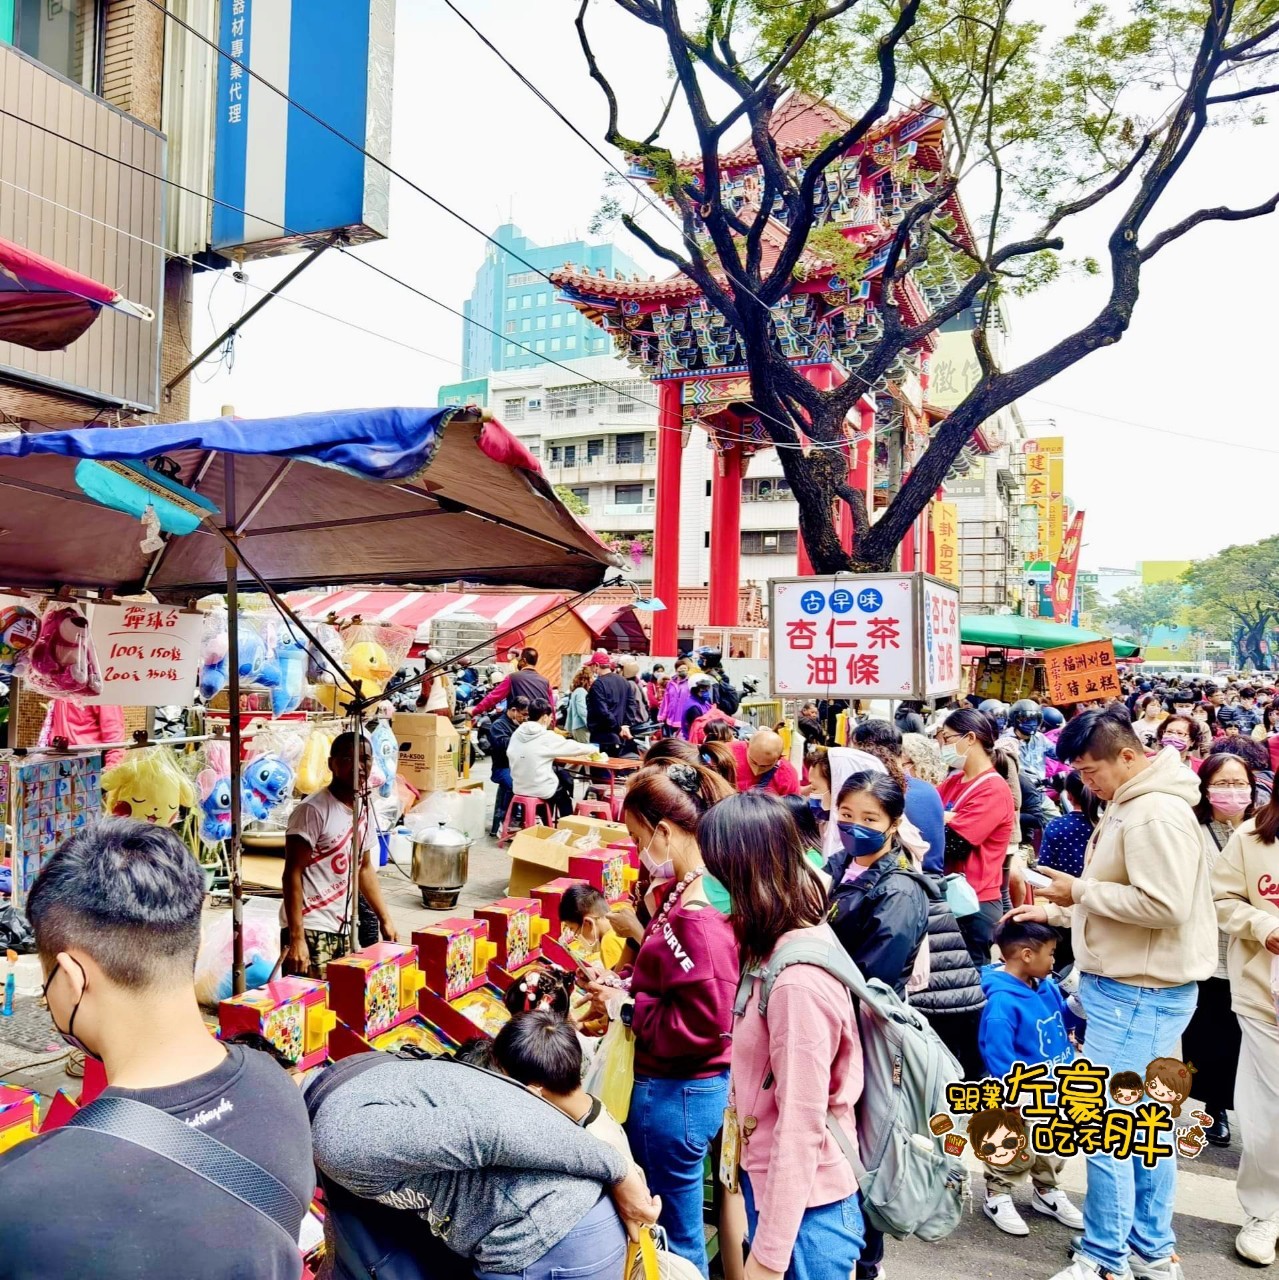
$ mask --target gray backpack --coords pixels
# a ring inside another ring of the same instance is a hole
[[[948,1110],[946,1086],[962,1079],[962,1070],[928,1022],[878,979],[866,980],[832,933],[787,942],[777,949],[764,969],[743,974],[734,1013],[744,1014],[754,980],[759,978],[758,1009],[763,1018],[774,982],[784,969],[797,963],[821,968],[843,983],[851,994],[859,1027],[863,1061],[863,1091],[857,1107],[858,1153],[832,1116],[826,1125],[854,1169],[867,1217],[874,1227],[899,1239],[913,1235],[928,1242],[950,1235],[960,1220],[969,1180],[961,1158],[944,1153],[942,1138],[930,1132],[929,1117]]]

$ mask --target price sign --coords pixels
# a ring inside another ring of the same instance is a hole
[[[102,677],[102,693],[89,701],[101,705],[136,706],[187,705],[194,699],[200,659],[203,616],[176,606],[134,603],[96,603],[91,621],[91,632]]]

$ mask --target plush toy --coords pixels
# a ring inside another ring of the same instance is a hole
[[[311,732],[304,746],[295,781],[297,789],[302,795],[309,795],[327,786],[332,780],[332,775],[328,764],[331,747],[331,739],[317,728]]]
[[[306,650],[289,635],[276,645],[275,652],[264,661],[256,680],[270,691],[273,715],[278,716],[298,708],[305,694],[308,659]]]
[[[179,767],[169,748],[157,746],[127,753],[123,762],[103,773],[101,783],[104,792],[106,812],[116,817],[127,817],[161,826],[172,826],[178,817],[180,809],[194,807],[197,800],[195,788]]]
[[[257,680],[267,658],[267,648],[261,635],[253,627],[245,625],[244,619],[241,618],[238,635],[239,674],[242,681],[252,682]]]
[[[345,670],[352,679],[359,682],[362,696],[368,698],[379,697],[394,672],[386,649],[376,641],[363,640],[350,645],[346,651]],[[315,699],[336,715],[339,710],[339,704],[349,701],[353,695],[344,681],[339,684],[317,684]]]
[[[53,696],[95,696],[101,692],[101,674],[93,648],[87,619],[78,607],[52,603],[44,611],[38,636],[27,652],[25,674],[28,684],[37,692]]]
[[[39,634],[39,620],[31,610],[19,605],[11,605],[0,609],[0,672],[10,672],[18,658],[33,645]]]
[[[377,787],[379,794],[385,797],[393,794],[399,756],[399,744],[396,736],[387,720],[379,718],[371,734],[374,761],[382,776],[382,781]]]
[[[206,615],[202,645],[202,663],[200,671],[199,690],[201,698],[207,703],[225,688],[229,679],[228,661],[229,637],[227,627],[227,615],[222,610],[216,610]]]
[[[249,817],[263,821],[277,805],[288,796],[293,787],[294,773],[276,754],[258,755],[245,764],[242,774],[242,804],[245,812]]]
[[[200,834],[206,842],[213,844],[229,839],[232,831],[230,763],[229,744],[210,741],[205,748],[205,766],[195,778],[201,812]]]

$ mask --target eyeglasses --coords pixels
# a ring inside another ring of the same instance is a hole
[[[1009,1136],[997,1144],[990,1142],[982,1142],[977,1149],[984,1155],[994,1155],[999,1149],[1013,1150],[1018,1147],[1020,1140],[1017,1136]]]
[[[1214,781],[1210,783],[1210,788],[1215,789],[1250,790],[1250,784],[1245,781],[1226,781]]]

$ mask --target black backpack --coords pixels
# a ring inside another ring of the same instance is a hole
[[[333,1280],[451,1280],[470,1271],[470,1265],[428,1229],[421,1216],[414,1211],[397,1209],[357,1196],[317,1171],[327,1210],[327,1234],[334,1244]],[[306,1092],[305,1101],[312,1122],[326,1098],[339,1086],[394,1056],[412,1057],[429,1056],[403,1049],[398,1056],[375,1051],[355,1055],[329,1068]]]
[[[741,698],[739,691],[728,681],[726,676],[722,675],[713,688],[713,696],[716,705],[727,715],[734,716],[740,706]]]

